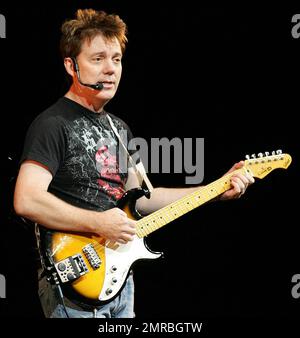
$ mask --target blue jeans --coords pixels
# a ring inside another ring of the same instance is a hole
[[[132,274],[130,274],[123,289],[119,295],[110,302],[100,306],[96,306],[88,310],[81,307],[64,298],[67,313],[70,318],[135,318],[134,307],[134,283]],[[39,296],[44,313],[47,318],[67,318],[65,310],[59,299],[57,287],[54,286],[47,282],[45,278],[42,278],[39,283]]]

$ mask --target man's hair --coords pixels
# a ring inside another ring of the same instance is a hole
[[[122,53],[124,53],[127,40],[127,26],[119,16],[114,14],[108,14],[103,11],[97,11],[93,9],[78,9],[76,12],[76,18],[64,22],[61,28],[62,34],[60,45],[60,49],[63,59],[66,57],[75,57],[81,52],[81,47],[85,40],[91,41],[96,36],[100,34],[107,40],[112,40],[116,37],[119,42],[121,47]]]

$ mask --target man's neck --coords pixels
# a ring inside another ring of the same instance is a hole
[[[100,100],[97,98],[89,97],[85,96],[77,91],[76,90],[73,85],[72,85],[68,92],[64,96],[76,102],[86,108],[96,113],[100,113],[103,111],[104,103]]]

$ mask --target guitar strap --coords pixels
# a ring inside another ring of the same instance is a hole
[[[146,189],[146,197],[150,198],[150,195],[153,190],[153,187],[151,183],[146,174],[146,173],[145,169],[141,161],[137,164],[135,162],[132,157],[128,151],[128,150],[121,138],[119,134],[117,129],[108,113],[106,115],[110,124],[111,127],[118,139],[120,144],[121,144],[127,154],[129,162],[130,162],[137,177],[139,182],[139,184],[145,191]]]

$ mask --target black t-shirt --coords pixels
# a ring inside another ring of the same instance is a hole
[[[62,96],[57,102],[35,118],[28,130],[26,137],[23,153],[21,157],[21,163],[25,160],[31,160],[36,161],[47,167],[54,177],[49,186],[48,191],[65,201],[73,205],[87,209],[103,211],[114,207],[125,191],[124,187],[127,179],[127,162],[127,157],[109,123],[106,111],[95,113],[72,100]],[[125,122],[113,115],[109,114],[120,135],[127,137],[128,142],[132,138],[132,134]],[[119,153],[125,156],[121,162],[126,163],[120,171]]]

